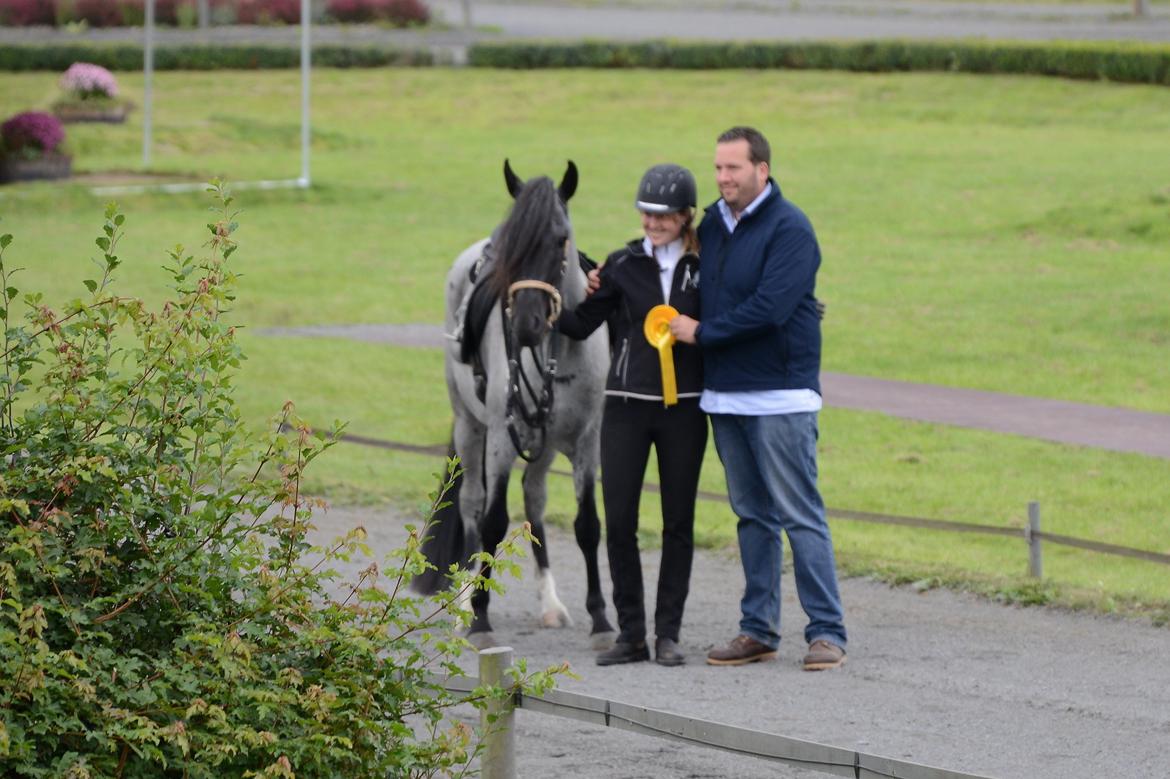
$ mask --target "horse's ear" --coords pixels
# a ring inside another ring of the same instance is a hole
[[[576,191],[578,183],[578,172],[575,163],[569,159],[565,174],[558,188],[558,193],[562,201],[567,203]]]
[[[507,188],[512,198],[515,199],[523,186],[523,181],[517,177],[511,168],[509,160],[505,158],[504,167],[504,175]]]

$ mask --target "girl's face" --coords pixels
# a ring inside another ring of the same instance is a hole
[[[641,216],[644,233],[656,247],[668,245],[680,237],[686,220],[685,212],[676,212],[664,214],[655,214],[642,212]]]

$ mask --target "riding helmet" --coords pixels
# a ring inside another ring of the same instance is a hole
[[[696,204],[696,182],[690,171],[681,166],[673,164],[661,164],[652,167],[646,171],[641,180],[635,201],[636,208],[643,212],[660,214],[676,212],[689,208],[694,208]]]

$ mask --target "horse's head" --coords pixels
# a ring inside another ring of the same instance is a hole
[[[510,214],[500,229],[496,244],[497,260],[494,279],[497,293],[506,300],[506,310],[516,342],[521,346],[535,346],[544,338],[559,315],[561,306],[561,288],[569,263],[577,261],[567,205],[577,186],[577,168],[571,160],[559,187],[543,175],[524,182],[516,176],[506,159],[504,167],[505,183],[514,200]]]

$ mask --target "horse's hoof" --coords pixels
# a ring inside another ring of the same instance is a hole
[[[493,632],[489,631],[473,632],[467,636],[467,640],[478,652],[496,646]]]
[[[572,626],[573,622],[567,611],[560,611],[554,610],[545,612],[542,615],[541,621],[544,628],[563,628]]]
[[[609,649],[613,646],[615,638],[615,632],[611,630],[597,632],[590,635],[590,645],[593,651],[598,652],[605,651]]]

